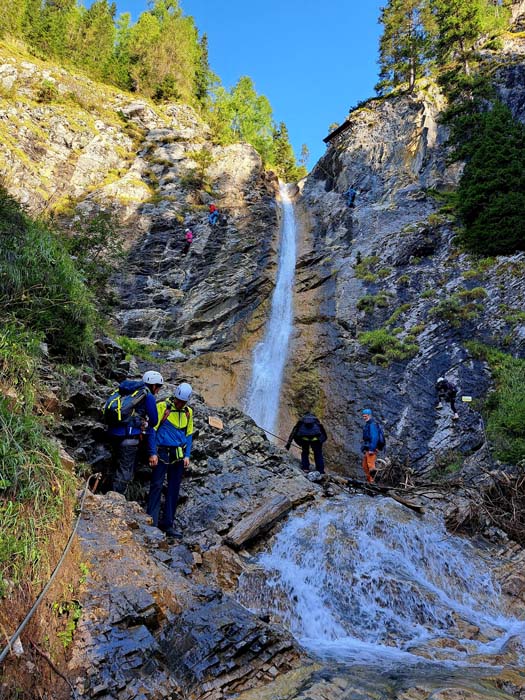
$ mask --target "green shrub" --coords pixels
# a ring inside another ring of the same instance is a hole
[[[389,301],[387,293],[380,293],[376,295],[366,295],[357,301],[357,309],[364,311],[369,312],[373,311],[376,306],[380,308],[387,308]]]
[[[94,306],[89,292],[60,239],[47,225],[30,219],[4,190],[0,187],[0,234],[2,241],[0,248],[0,314],[2,321],[24,325],[47,342],[53,354],[77,359],[91,351],[95,316]]]
[[[463,300],[473,301],[483,299],[487,297],[487,293],[485,289],[481,287],[476,287],[470,290],[464,290],[458,293],[459,298]]]
[[[384,328],[374,330],[365,332],[359,334],[358,339],[374,356],[372,360],[378,364],[387,364],[391,361],[399,361],[408,359],[418,353],[419,347],[416,343],[407,343],[390,333]]]
[[[426,288],[421,294],[421,298],[425,299],[429,298],[433,298],[436,294],[436,290],[432,288]]]
[[[67,524],[74,495],[75,480],[72,474],[62,467],[56,446],[46,438],[40,425],[33,415],[15,413],[5,400],[0,399],[0,428],[2,435],[0,448],[0,595],[5,595],[9,581],[11,585],[28,584],[38,585],[50,574],[49,543]]]
[[[429,315],[435,316],[444,321],[454,328],[459,328],[465,322],[476,318],[482,310],[482,306],[473,302],[469,302],[465,304],[463,302],[467,297],[461,295],[465,293],[459,293],[441,301],[433,308],[429,311]]]
[[[46,79],[42,83],[37,91],[37,101],[41,103],[48,103],[53,102],[58,100],[60,95],[56,86],[54,82]]]
[[[493,447],[495,457],[505,462],[516,464],[525,458],[525,360],[516,358],[511,355],[477,342],[470,342],[465,345],[474,357],[485,360],[489,364],[496,386],[495,391],[489,394],[485,402],[483,411],[486,419],[486,429],[487,435]]]

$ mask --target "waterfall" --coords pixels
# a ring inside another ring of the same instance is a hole
[[[288,353],[289,342],[293,328],[293,286],[296,258],[296,224],[293,204],[289,196],[287,185],[281,185],[280,190],[282,211],[283,215],[280,236],[277,277],[271,304],[271,311],[263,340],[254,348],[252,372],[246,399],[246,411],[258,425],[271,432],[275,432],[278,417],[281,386]]]
[[[243,604],[284,624],[303,645],[318,657],[351,663],[387,664],[431,662],[477,665],[498,664],[497,659],[511,639],[517,654],[523,654],[525,622],[506,616],[504,599],[490,571],[490,567],[468,541],[448,534],[440,518],[429,514],[423,519],[392,500],[342,496],[290,519],[277,535],[271,551],[258,556],[259,571],[240,577],[238,596]]]

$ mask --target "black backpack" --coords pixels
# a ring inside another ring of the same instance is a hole
[[[136,409],[150,391],[144,384],[134,391],[130,393],[124,393],[119,389],[111,394],[106,401],[103,410],[104,420],[109,427],[124,427],[135,424],[138,428],[142,422],[142,418],[136,414]]]
[[[378,436],[377,449],[382,450],[384,449],[386,445],[386,441],[384,432],[383,427],[379,422],[376,422],[376,424],[378,432]]]

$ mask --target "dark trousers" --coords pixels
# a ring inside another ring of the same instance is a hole
[[[438,394],[438,400],[441,402],[448,402],[454,414],[455,412],[456,414],[455,396],[447,393],[448,394]]]
[[[306,441],[302,441],[301,450],[301,464],[303,470],[308,470],[310,465],[309,460],[309,449],[312,448],[316,468],[320,473],[324,473],[324,461],[322,451],[322,443],[318,441],[314,441],[310,442]]]
[[[177,459],[175,456],[175,450],[160,446],[158,450],[159,462],[152,472],[147,512],[153,518],[153,525],[162,529],[172,527],[179,497],[180,487],[184,470],[183,459]],[[164,505],[163,516],[159,520],[162,490],[166,473],[167,475],[167,491]]]
[[[111,438],[111,442],[113,457],[113,466],[115,470],[112,482],[112,490],[122,494],[126,493],[127,488],[133,477],[138,458],[139,446],[139,442],[138,438],[123,438],[115,436]]]

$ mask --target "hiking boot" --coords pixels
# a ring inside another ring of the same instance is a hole
[[[159,526],[159,529],[164,532],[167,537],[171,538],[182,539],[182,533],[174,529],[172,526],[168,527],[163,526]]]

